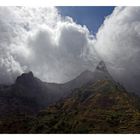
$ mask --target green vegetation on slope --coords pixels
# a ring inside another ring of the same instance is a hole
[[[16,116],[16,118],[12,118],[12,117],[5,121],[1,121],[0,126],[0,131],[6,133],[64,133],[140,133],[140,113],[137,102],[138,99],[134,96],[129,94],[118,84],[114,82],[107,80],[101,80],[94,83],[73,91],[73,93],[67,98],[60,101],[55,104],[50,106],[46,109],[41,111],[36,117],[32,117],[22,116],[23,117]]]

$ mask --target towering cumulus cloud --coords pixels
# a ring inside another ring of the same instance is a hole
[[[0,83],[10,83],[14,81],[18,75],[24,72],[31,70],[36,76],[45,81],[54,82],[65,82],[72,79],[76,76],[81,72],[87,69],[93,70],[99,61],[96,53],[94,49],[93,45],[95,41],[94,37],[90,34],[86,26],[82,26],[77,24],[69,17],[62,17],[56,8],[36,8],[14,7],[0,7]]]
[[[129,89],[138,93],[140,93],[139,82],[140,84],[140,7],[116,7],[112,14],[105,19],[104,23],[100,28],[97,34],[97,39],[95,45],[95,47],[99,54],[101,58],[105,61],[107,65],[109,70],[116,79],[122,83]]]

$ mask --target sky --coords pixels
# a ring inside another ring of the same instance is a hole
[[[114,8],[113,6],[103,6],[91,7],[93,6],[89,7],[74,7],[68,6],[70,7],[57,7],[60,12],[62,16],[68,16],[72,17],[75,22],[82,25],[86,25],[90,31],[91,32],[94,34],[96,34],[98,30],[98,28],[102,25],[105,18],[107,16],[111,14]]]
[[[108,70],[114,79],[123,85],[130,91],[140,93],[139,83],[140,81],[140,7],[79,7],[81,8],[73,7],[35,7],[0,7],[0,84],[9,84],[14,82],[19,75],[25,72],[32,71],[34,75],[43,81],[49,82],[62,83],[72,80],[82,72],[86,70],[94,71],[101,60],[105,62]]]

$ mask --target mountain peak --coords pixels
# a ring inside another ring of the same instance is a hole
[[[34,80],[34,76],[32,72],[31,71],[27,73],[24,73],[20,76],[17,77],[16,82],[17,83],[28,83]]]
[[[104,72],[107,71],[106,65],[105,65],[104,61],[100,61],[96,68],[97,70],[104,71]]]

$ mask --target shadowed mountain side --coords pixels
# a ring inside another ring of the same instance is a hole
[[[68,96],[74,89],[79,88],[90,83],[93,83],[98,80],[103,80],[105,79],[112,80],[112,79],[106,68],[106,67],[103,61],[101,61],[94,72],[89,71],[85,71],[73,80],[63,84],[49,83],[43,82],[34,76],[32,72],[26,73],[24,73],[16,79],[15,84],[14,84],[10,86],[2,86],[1,84],[0,91],[0,105],[1,103],[0,110],[0,114],[3,115],[7,114],[8,115],[12,113],[12,114],[19,113],[35,113],[39,111],[41,109],[48,106],[49,105],[55,103],[55,102]]]
[[[44,133],[42,134],[49,133],[54,134],[59,133],[57,134],[66,133],[86,133],[84,134],[91,133],[140,133],[140,116],[139,101],[140,101],[138,97],[128,93],[126,91],[123,87],[109,80],[99,80],[95,82],[75,90],[73,92],[70,96],[54,104],[49,106],[41,111],[36,116],[20,115],[5,118],[0,120],[0,132],[3,133]]]

